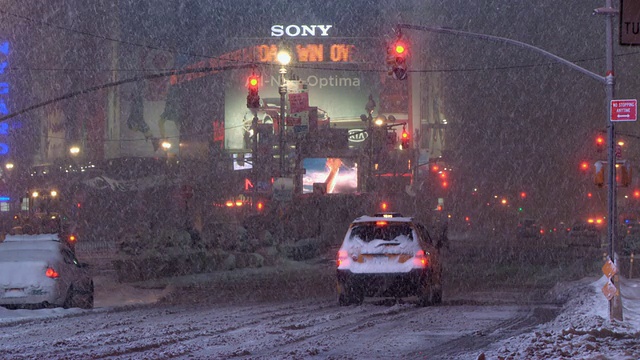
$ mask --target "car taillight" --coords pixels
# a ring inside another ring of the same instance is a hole
[[[429,260],[424,251],[422,250],[418,250],[420,251],[417,251],[414,257],[414,265],[416,265],[421,267],[425,267],[429,266]]]
[[[342,265],[344,262],[348,260],[348,254],[346,250],[339,250],[337,256],[337,265],[338,267]]]
[[[59,275],[57,271],[51,267],[48,267],[45,272],[45,275],[50,278],[54,279],[59,277]]]

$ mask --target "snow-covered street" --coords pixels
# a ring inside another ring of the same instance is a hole
[[[84,359],[88,358],[149,359],[187,358],[194,359],[294,359],[395,358],[476,359],[482,352],[490,359],[606,358],[635,359],[640,353],[638,337],[640,288],[637,281],[625,281],[623,289],[625,322],[613,325],[608,319],[608,304],[600,290],[605,280],[592,278],[559,285],[538,301],[524,301],[526,294],[509,291],[490,293],[448,293],[442,306],[419,308],[409,299],[405,302],[369,298],[362,306],[338,307],[330,282],[331,268],[324,264],[291,264],[286,268],[245,269],[237,271],[172,279],[173,284],[166,280],[141,286],[111,282],[105,277],[98,277],[96,284],[96,309],[0,310],[0,357],[14,359]],[[315,282],[306,294],[298,291],[301,283]],[[279,287],[276,278],[286,278],[290,289]],[[311,269],[316,269],[315,276],[296,277]],[[238,280],[246,286],[238,288]],[[269,288],[258,286],[264,282]],[[237,296],[226,293],[233,290]]]

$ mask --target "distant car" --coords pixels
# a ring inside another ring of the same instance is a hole
[[[579,246],[593,246],[597,247],[601,246],[601,237],[603,233],[601,228],[600,228],[594,223],[579,222],[574,224],[569,231],[568,236],[568,245]]]
[[[534,219],[523,219],[517,226],[516,234],[520,238],[539,238],[541,235],[540,227]]]
[[[409,217],[394,216],[384,217],[385,214],[375,214],[381,216],[361,216],[351,223],[337,256],[337,288],[339,305],[361,304],[366,296],[373,297],[402,297],[417,296],[420,307],[442,302],[442,266],[438,255],[441,244],[433,242],[425,227]]]
[[[94,286],[93,281],[88,271],[88,265],[78,261],[73,252],[65,243],[60,241],[57,234],[41,234],[37,235],[7,235],[4,242],[0,243],[0,305],[8,308],[29,307],[62,307],[67,308],[78,307],[86,309],[92,308],[94,303]]]

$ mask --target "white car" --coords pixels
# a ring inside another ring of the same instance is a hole
[[[8,308],[29,307],[62,307],[67,308],[78,307],[88,309],[93,307],[94,299],[94,286],[93,281],[88,271],[88,265],[78,261],[73,252],[65,243],[60,241],[57,234],[42,234],[38,235],[7,235],[4,241],[0,243],[0,305]]]
[[[404,217],[400,214],[391,213],[359,217],[351,223],[337,256],[337,281],[338,301],[340,305],[361,304],[365,296],[378,297],[402,297],[417,296],[419,306],[436,304],[442,302],[442,291],[441,264],[438,254],[441,242],[434,243],[425,228],[408,217]]]

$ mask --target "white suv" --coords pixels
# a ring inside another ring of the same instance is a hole
[[[338,301],[340,305],[361,304],[365,296],[376,297],[402,297],[417,296],[420,307],[442,302],[442,291],[441,264],[438,254],[440,243],[433,242],[425,227],[417,223],[411,218],[395,213],[384,214],[380,213],[373,216],[361,216],[351,223],[337,257],[337,281]]]

